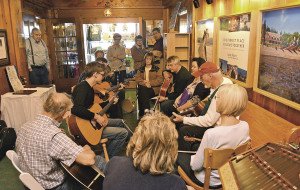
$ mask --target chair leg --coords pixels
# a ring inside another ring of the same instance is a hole
[[[101,139],[100,142],[102,146],[104,154],[105,159],[108,163],[109,159],[108,152],[107,150],[106,143],[108,140],[106,137],[105,139]]]

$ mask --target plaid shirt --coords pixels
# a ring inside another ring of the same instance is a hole
[[[18,134],[16,144],[16,148],[20,163],[20,169],[29,173],[46,189],[50,189],[55,187],[63,183],[65,176],[64,172],[62,168],[59,164],[59,160],[60,161],[69,166],[74,162],[78,154],[82,151],[82,147],[77,145],[58,128],[59,124],[58,122],[44,115],[38,115],[34,121],[31,121],[24,124]]]

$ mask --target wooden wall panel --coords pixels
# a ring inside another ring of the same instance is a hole
[[[300,7],[300,0],[222,0],[214,1],[214,4],[209,5],[203,0],[199,0],[201,5],[199,9],[195,9],[194,16],[195,20],[193,21],[208,19],[213,17],[217,17],[256,11],[267,9],[274,9],[278,8],[294,6],[299,5]],[[252,88],[247,90],[249,93],[249,99],[256,104],[287,120],[296,125],[300,125],[300,111],[294,109],[258,93],[253,91]]]
[[[144,8],[128,8],[120,9],[118,8],[114,9],[113,7],[112,12],[112,18],[137,18],[141,17],[144,19],[149,20],[153,20],[157,19],[158,20],[163,18],[163,9],[161,8],[154,9],[148,8],[150,9]],[[59,9],[58,12],[58,17],[61,18],[68,18],[73,17],[78,18],[96,18],[94,19],[101,18],[106,18],[103,13],[104,9],[102,8],[98,8],[100,9]]]
[[[0,0],[0,29],[7,29],[7,25],[9,21],[9,17],[8,19],[7,16],[6,12],[8,11],[7,8],[7,2],[3,2],[6,0]],[[1,95],[9,91],[9,85],[6,76],[5,71],[5,67],[0,67],[0,79],[1,83],[0,88],[0,93]],[[8,35],[10,36],[9,33]],[[9,46],[10,48],[10,43]]]
[[[10,63],[11,65],[15,65],[18,69],[19,72],[22,72],[22,67],[20,63],[20,55],[19,42],[19,38],[18,38],[22,28],[21,21],[21,0],[13,0],[15,1],[7,0],[0,0],[0,27],[1,29],[5,29],[7,32],[8,47],[9,51]],[[8,82],[5,71],[5,67],[0,67],[0,82],[1,80],[0,93],[1,95],[9,91],[10,91],[9,83]]]
[[[55,9],[60,8],[58,9],[64,8],[71,7],[72,9],[76,7],[79,8],[87,8],[104,7],[106,0],[71,0],[73,1],[67,0],[52,0],[52,1],[54,8]],[[112,6],[121,8],[120,7],[124,8],[133,7],[147,7],[158,6],[162,6],[162,0],[125,0],[127,1],[121,0],[113,0],[115,1],[110,1]]]

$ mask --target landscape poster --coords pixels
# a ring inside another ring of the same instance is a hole
[[[220,67],[223,73],[229,77],[242,82],[246,83],[247,78],[248,58],[249,50],[250,30],[250,26],[251,16],[249,12],[245,14],[237,15],[228,17],[224,17],[220,18],[219,44],[219,61]]]
[[[208,19],[210,20],[199,21],[198,20],[195,34],[196,32],[196,38],[195,49],[196,49],[195,53],[195,57],[201,57],[208,61],[213,62],[213,37],[214,27],[214,23],[213,19]]]
[[[300,104],[300,27],[299,23],[300,13],[300,6],[295,8],[291,8],[271,11],[263,12],[262,15],[262,23],[261,36],[258,81],[258,88],[293,102]]]

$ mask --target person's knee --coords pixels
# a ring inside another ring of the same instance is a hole
[[[120,135],[122,138],[123,139],[127,139],[127,138],[129,134],[127,130],[126,129],[122,129],[124,130],[120,131]]]

